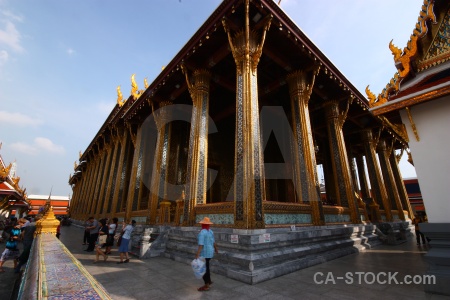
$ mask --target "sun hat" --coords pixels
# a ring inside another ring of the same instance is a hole
[[[204,217],[203,220],[202,220],[198,223],[203,224],[215,224],[211,222],[209,217]]]

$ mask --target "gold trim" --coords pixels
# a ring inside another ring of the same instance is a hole
[[[418,96],[401,101],[393,103],[389,103],[385,106],[371,110],[371,111],[375,116],[383,114],[391,111],[398,110],[410,106],[422,103],[445,95],[450,94],[450,86],[447,86],[440,89],[431,91],[427,93],[419,95]]]
[[[407,143],[409,142],[409,137],[408,135],[404,124],[396,124],[392,123],[384,116],[378,116],[378,117],[382,122],[384,127],[388,127],[391,129],[400,137]]]
[[[413,131],[416,139],[419,143],[420,139],[420,138],[418,134],[417,129],[411,114],[410,109],[409,107],[405,107],[406,113],[407,111],[408,118],[409,120]]]
[[[414,166],[414,164],[411,152],[407,150],[406,149],[408,157],[407,161],[412,165]]]

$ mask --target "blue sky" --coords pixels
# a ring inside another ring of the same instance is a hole
[[[150,83],[169,62],[222,1],[216,0],[77,0],[0,0],[0,120],[2,127],[0,132],[1,154],[6,163],[16,161],[20,185],[27,189],[27,194],[48,194],[52,187],[52,195],[66,196],[72,193],[68,180],[79,152],[85,150],[116,103],[116,87],[120,85],[125,98],[131,91],[130,76],[135,73],[138,86],[143,89],[144,77]],[[281,0],[281,7],[364,96],[366,85],[377,95],[394,75],[395,71],[392,55],[388,47],[390,40],[401,49],[405,46],[415,26],[423,0]],[[403,157],[401,167],[404,178],[416,176],[414,169]]]

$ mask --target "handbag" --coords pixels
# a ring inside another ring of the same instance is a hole
[[[202,277],[206,272],[206,265],[205,260],[203,257],[199,257],[201,258],[195,259],[191,262],[191,266],[193,270],[194,274],[194,275],[197,279],[201,279]]]
[[[99,235],[98,240],[98,244],[101,245],[105,244],[107,239],[107,235],[105,234],[103,235]]]

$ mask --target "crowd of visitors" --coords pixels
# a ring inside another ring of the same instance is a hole
[[[93,217],[89,217],[84,224],[85,230],[83,236],[83,245],[88,244],[88,248],[83,251],[90,252],[95,251],[95,255],[94,263],[98,263],[101,255],[103,258],[103,262],[107,260],[112,248],[115,244],[119,247],[120,259],[119,263],[129,263],[129,258],[128,251],[132,232],[136,224],[136,220],[130,220],[129,224],[123,221],[120,233],[118,233],[119,230],[118,219],[114,218],[111,220],[107,218],[101,219],[98,221]]]

